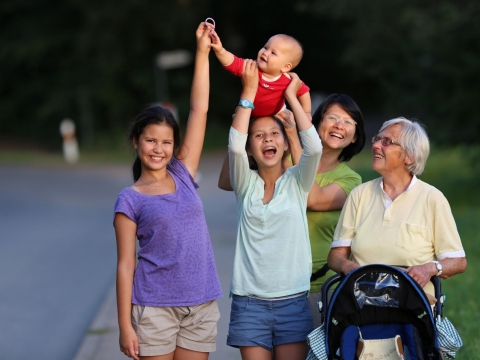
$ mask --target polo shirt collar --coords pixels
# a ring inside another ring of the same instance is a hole
[[[385,195],[385,207],[387,207],[394,201],[392,201],[384,190],[384,188],[383,177],[381,182],[380,185],[380,186],[382,190]],[[405,191],[401,194],[408,193],[409,191],[414,185],[417,181],[418,180],[416,176],[417,175],[414,175],[409,185]]]

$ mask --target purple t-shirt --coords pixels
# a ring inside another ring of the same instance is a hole
[[[115,203],[114,212],[124,214],[137,224],[137,238],[139,242],[138,261],[134,277],[132,303],[145,306],[191,306],[201,304],[222,297],[222,292],[215,265],[214,257],[203,209],[203,205],[196,191],[198,187],[183,163],[174,157],[166,167],[176,184],[176,193],[160,195],[148,195],[142,194],[129,187],[121,191]]]

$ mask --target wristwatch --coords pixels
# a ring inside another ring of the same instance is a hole
[[[443,268],[440,262],[438,261],[432,261],[435,265],[438,272],[436,276],[440,276],[443,270]]]
[[[247,109],[254,109],[254,105],[250,100],[246,99],[241,99],[238,105],[239,106],[240,106]]]

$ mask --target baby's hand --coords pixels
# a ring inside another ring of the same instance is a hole
[[[287,74],[291,77],[291,81],[289,85],[286,90],[286,93],[289,93],[296,96],[296,95],[298,91],[301,87],[302,85],[302,81],[301,81],[296,73],[291,72]]]
[[[223,50],[223,46],[219,37],[217,33],[213,30],[210,34],[211,42],[211,46],[216,53],[218,53],[222,51]]]
[[[243,64],[242,77],[242,81],[244,90],[248,89],[257,91],[258,85],[258,67],[256,61],[248,59],[245,59],[244,63]]]
[[[205,24],[209,27],[210,31],[209,32],[209,36],[211,40],[211,47],[214,49],[215,53],[220,53],[223,49],[223,48],[222,44],[218,35],[215,31],[215,22],[213,18],[208,17],[205,21]]]

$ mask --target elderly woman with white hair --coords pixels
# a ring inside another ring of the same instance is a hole
[[[336,229],[328,258],[328,264],[331,269],[346,274],[360,266],[377,263],[408,266],[407,272],[427,293],[434,294],[433,286],[429,280],[433,275],[445,279],[465,271],[466,265],[465,254],[448,201],[439,190],[417,178],[423,171],[429,154],[429,140],[423,127],[417,122],[402,118],[385,121],[379,132],[372,140],[373,163],[371,168],[379,173],[381,177],[358,186],[350,194],[341,213]]]

